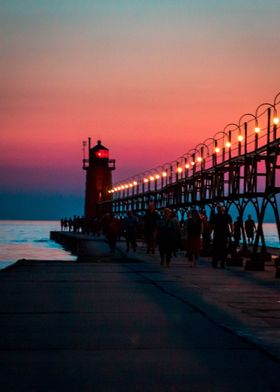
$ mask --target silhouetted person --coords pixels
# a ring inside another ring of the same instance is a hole
[[[128,252],[130,248],[130,246],[132,247],[133,251],[136,251],[137,244],[136,240],[137,238],[138,224],[138,220],[137,218],[132,211],[128,211],[127,216],[128,217],[124,218],[123,225],[124,233],[126,240],[127,247],[126,251]]]
[[[241,239],[242,228],[243,224],[241,216],[238,216],[235,222],[234,223],[234,244],[236,247],[240,245],[239,244]]]
[[[174,238],[174,247],[172,251],[172,253],[175,257],[177,256],[177,252],[180,247],[181,237],[181,230],[180,223],[178,219],[176,211],[172,211],[172,215],[171,218],[174,222],[175,229]]]
[[[176,236],[177,226],[175,221],[172,217],[172,211],[168,208],[164,208],[164,214],[162,218],[158,224],[158,233],[157,238],[158,242],[161,261],[160,265],[169,267],[173,250],[174,250],[174,245],[176,241]]]
[[[203,211],[200,213],[200,217],[202,221],[202,236],[203,250],[207,252],[209,248],[211,236],[211,228],[205,211]]]
[[[69,218],[68,221],[68,230],[71,231],[73,230],[73,222],[72,218]]]
[[[202,221],[199,214],[197,210],[193,209],[190,213],[187,222],[187,251],[188,259],[191,263],[191,267],[195,265],[199,255],[201,244],[202,222]]]
[[[216,269],[219,260],[221,264],[221,268],[224,268],[227,256],[228,244],[232,229],[232,219],[228,213],[226,213],[224,207],[218,205],[217,209],[217,213],[214,215],[212,215],[211,223],[213,232],[213,251],[212,266]]]
[[[251,215],[248,215],[248,219],[245,222],[245,230],[249,245],[252,245],[254,239],[254,235],[256,230],[256,226],[254,221],[251,217]]]
[[[148,209],[143,218],[144,226],[144,234],[147,244],[147,253],[151,253],[150,252],[154,253],[155,251],[155,244],[157,232],[158,223],[159,219],[159,215],[155,210],[155,208],[154,203],[150,203]]]
[[[103,231],[107,238],[109,246],[111,250],[112,251],[116,250],[115,249],[118,236],[119,228],[118,220],[111,214],[106,214],[104,218],[103,219]]]

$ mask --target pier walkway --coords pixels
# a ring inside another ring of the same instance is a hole
[[[87,248],[79,262],[67,261],[40,261],[24,260],[9,268],[0,272],[0,363],[1,391],[191,391],[234,392],[239,391],[280,391],[280,366],[280,281],[274,277],[275,271],[271,263],[267,263],[265,271],[249,272],[237,267],[230,267],[224,270],[211,268],[209,259],[200,259],[197,267],[190,268],[182,252],[173,258],[170,269],[160,267],[158,255],[146,255],[144,246],[139,246],[136,252],[126,254],[123,242],[119,243],[116,253],[111,255],[105,243],[100,241],[87,241]]]

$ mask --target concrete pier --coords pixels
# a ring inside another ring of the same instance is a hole
[[[78,261],[93,261],[91,262],[103,260],[101,262],[116,260],[123,260],[125,255],[121,248],[117,247],[114,253],[112,253],[107,242],[103,236],[95,237],[87,235],[80,233],[66,232],[52,231],[50,234],[50,239],[55,241],[60,244],[66,249],[77,255]]]
[[[197,267],[191,269],[182,253],[172,260],[171,269],[159,267],[159,255],[146,255],[144,247],[140,245],[136,252],[124,256],[124,243],[117,244],[119,261],[113,256],[110,262],[104,243],[98,239],[92,246],[99,250],[99,256],[90,262],[21,260],[14,266],[0,272],[0,362],[1,390],[6,391],[199,391],[280,391],[279,369],[280,351],[279,323],[280,319],[280,294],[279,281],[273,277],[273,266],[269,264],[264,272],[249,272],[236,268],[213,270],[208,259],[201,259]]]

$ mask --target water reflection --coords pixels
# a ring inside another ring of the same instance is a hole
[[[49,239],[49,233],[53,230],[59,230],[60,226],[58,221],[0,221],[0,269],[20,259],[49,260],[76,260],[76,256],[65,250],[58,244]]]

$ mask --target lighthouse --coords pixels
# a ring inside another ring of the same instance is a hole
[[[115,168],[115,160],[109,159],[109,149],[102,145],[100,140],[97,141],[97,145],[91,148],[91,138],[88,138],[88,157],[86,160],[85,153],[86,142],[83,142],[83,168],[86,172],[85,201],[84,214],[87,219],[100,216],[106,212],[109,212],[110,203],[104,203],[110,201],[112,197],[108,191],[112,188],[112,172]]]

